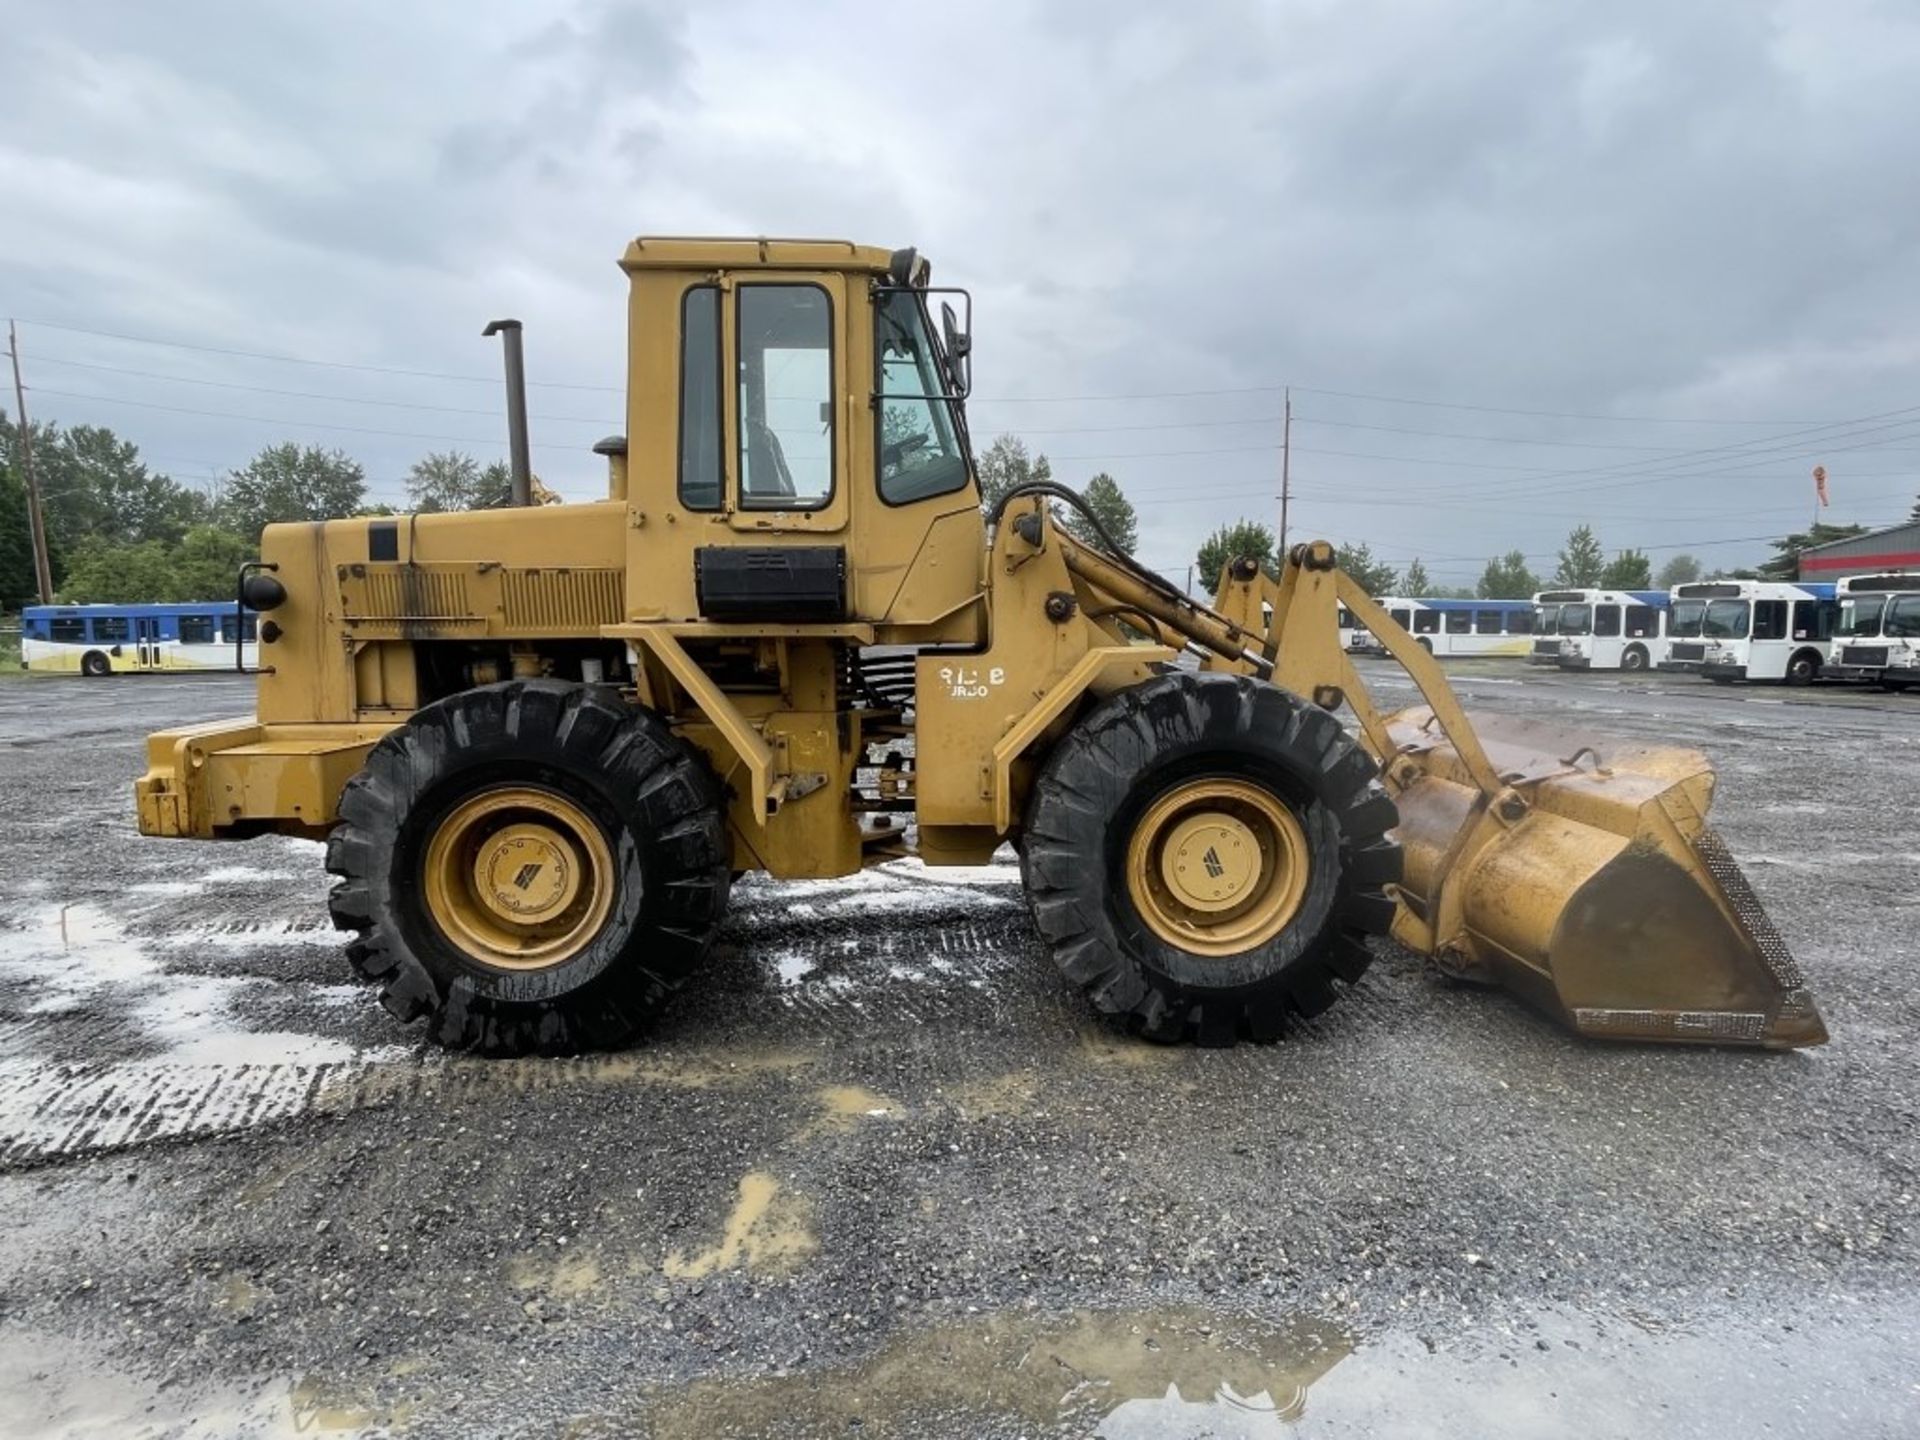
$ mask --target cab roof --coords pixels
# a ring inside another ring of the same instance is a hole
[[[630,242],[619,264],[627,271],[651,268],[700,269],[802,269],[854,271],[887,274],[900,252],[833,239],[659,236],[641,236]],[[925,264],[915,257],[911,267],[917,271]]]

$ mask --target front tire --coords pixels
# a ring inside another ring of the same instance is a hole
[[[1176,674],[1125,690],[1089,714],[1055,746],[1038,777],[1027,818],[1021,868],[1037,925],[1061,968],[1101,1010],[1155,1040],[1218,1044],[1279,1038],[1291,1016],[1318,1015],[1338,997],[1335,981],[1356,982],[1372,960],[1365,937],[1389,931],[1395,906],[1383,887],[1401,877],[1401,849],[1386,836],[1398,813],[1377,780],[1375,764],[1331,715],[1272,685],[1237,676]]]
[[[104,653],[97,651],[88,651],[82,657],[80,670],[84,676],[96,678],[105,677],[111,674],[111,663]]]
[[[328,841],[327,868],[339,878],[329,900],[335,925],[355,933],[346,954],[361,977],[378,985],[384,1006],[404,1023],[425,1017],[430,1037],[442,1045],[496,1055],[563,1054],[621,1045],[644,1026],[703,959],[724,912],[729,888],[729,848],[718,788],[701,758],[655,717],[585,686],[548,681],[516,681],[466,691],[426,707],[376,745],[341,797],[339,822]]]
[[[1649,657],[1646,651],[1638,646],[1631,646],[1623,653],[1621,669],[1628,672],[1640,672],[1647,670]]]
[[[1803,651],[1796,654],[1790,659],[1784,678],[1786,684],[1790,686],[1807,686],[1819,677],[1820,670],[1820,661],[1812,653]]]

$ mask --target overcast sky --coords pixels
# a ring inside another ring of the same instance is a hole
[[[1920,6],[1900,3],[1432,3],[843,5],[774,3],[163,4],[12,1],[0,57],[0,310],[19,317],[36,418],[110,424],[176,477],[200,483],[279,438],[339,445],[364,461],[377,498],[399,500],[407,466],[428,448],[505,453],[491,317],[525,320],[538,473],[582,499],[604,484],[590,443],[620,426],[624,311],[617,254],[634,233],[829,235],[920,250],[975,297],[977,443],[1019,432],[1071,483],[1107,469],[1140,507],[1143,559],[1178,573],[1214,524],[1277,510],[1281,389],[1294,386],[1295,533],[1366,542],[1396,565],[1420,555],[1437,582],[1470,584],[1488,553],[1519,546],[1545,569],[1569,527],[1590,519],[1604,543],[1748,564],[1813,515],[1812,464],[1831,472],[1832,519],[1887,523],[1906,516],[1920,476]],[[208,353],[185,345],[479,378],[441,380]],[[54,325],[176,343],[133,344]]]

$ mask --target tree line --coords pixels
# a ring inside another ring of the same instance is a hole
[[[390,506],[369,502],[365,469],[345,452],[289,442],[266,446],[244,465],[223,475],[209,494],[146,465],[136,446],[103,427],[35,422],[30,436],[58,599],[70,603],[208,600],[230,595],[239,566],[257,553],[260,531],[270,523],[393,513]],[[1366,543],[1338,546],[1338,563],[1370,593],[1445,598],[1517,598],[1551,586],[1662,589],[1702,577],[1703,567],[1692,555],[1677,554],[1655,570],[1643,550],[1617,550],[1610,559],[1591,525],[1573,528],[1550,574],[1537,575],[1519,549],[1489,558],[1475,587],[1436,587],[1417,556],[1403,571],[1376,558]],[[450,451],[428,454],[411,466],[405,481],[408,507],[418,513],[488,508],[509,502],[508,466]],[[13,611],[37,597],[17,426],[0,409],[0,606]],[[1055,506],[1058,519],[1076,538],[1133,552],[1138,542],[1138,515],[1116,478],[1102,471],[1077,492],[1093,521],[1074,506]],[[1211,592],[1230,559],[1256,556],[1270,575],[1279,573],[1274,530],[1243,518],[1214,530],[1194,555],[1197,587]],[[1015,435],[1002,434],[976,460],[983,508],[990,510],[1017,485],[1052,480],[1051,462]],[[1728,572],[1732,578],[1793,579],[1801,549],[1865,532],[1865,526],[1817,524],[1771,543],[1775,554],[1757,568]]]
[[[224,474],[210,491],[182,483],[146,464],[136,446],[103,427],[34,422],[29,436],[57,599],[67,603],[179,602],[224,599],[233,593],[239,566],[258,553],[260,531],[269,523],[394,513],[388,505],[370,503],[362,464],[342,451],[290,443],[265,446],[243,466]],[[37,601],[20,434],[11,416],[0,410],[0,606],[10,611]],[[480,508],[507,503],[511,483],[504,463],[482,465],[469,454],[446,452],[427,455],[411,467],[406,482],[409,506],[419,512]]]

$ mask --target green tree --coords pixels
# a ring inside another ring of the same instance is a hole
[[[1081,492],[1082,497],[1116,545],[1129,555],[1136,548],[1138,539],[1137,514],[1116,481],[1108,474],[1102,472],[1092,477]],[[1104,547],[1099,535],[1078,512],[1064,506],[1060,510],[1063,525],[1069,533],[1089,546]]]
[[[1265,526],[1249,520],[1241,520],[1219,528],[1201,545],[1196,558],[1198,580],[1202,589],[1212,592],[1217,588],[1227,563],[1241,557],[1255,557],[1269,576],[1278,577],[1274,532]]]
[[[1620,590],[1637,589],[1643,590],[1652,588],[1651,566],[1647,556],[1641,551],[1629,549],[1618,553],[1602,573],[1599,583],[1604,588]]]
[[[1660,569],[1655,580],[1655,587],[1669,590],[1675,586],[1700,580],[1701,566],[1697,558],[1683,552],[1670,558]]]
[[[1416,598],[1439,595],[1419,558],[1415,557],[1409,566],[1402,581],[1402,588],[1408,598]]]
[[[1570,532],[1566,546],[1558,553],[1558,562],[1553,581],[1557,585],[1579,588],[1597,587],[1606,568],[1604,553],[1590,526],[1583,523]]]
[[[288,443],[263,448],[244,468],[229,475],[220,518],[230,530],[256,539],[268,523],[321,520],[357,514],[365,504],[365,475],[361,466],[341,451]]]
[[[132,543],[91,536],[76,547],[68,573],[59,588],[59,600],[69,603],[172,603],[232,600],[240,565],[257,554],[257,541],[211,525],[193,526],[176,545],[156,538]]]
[[[1761,563],[1751,576],[1735,571],[1738,578],[1756,578],[1780,581],[1792,581],[1798,578],[1800,553],[1810,547],[1867,533],[1868,527],[1856,524],[1838,525],[1816,521],[1808,531],[1793,533],[1771,544],[1776,553],[1772,558]]]
[[[207,521],[211,507],[205,496],[149,469],[140,458],[137,446],[103,427],[78,425],[68,428],[47,454],[47,482],[43,487],[49,534],[72,547],[84,536],[128,543],[154,539],[169,543],[178,542],[190,526]],[[43,452],[36,446],[36,462]]]
[[[0,607],[11,612],[38,601],[37,583],[31,547],[31,535],[24,486],[11,468],[0,469]]]
[[[1502,599],[1529,598],[1543,588],[1539,578],[1528,567],[1524,553],[1517,549],[1507,552],[1504,556],[1489,559],[1477,586],[1477,598]]]
[[[1397,572],[1390,566],[1375,560],[1368,545],[1364,542],[1356,546],[1342,545],[1336,547],[1336,564],[1371,595],[1392,594],[1396,588]]]
[[[1013,435],[1000,435],[979,459],[976,467],[981,493],[982,509],[990,513],[1004,496],[1019,485],[1052,479],[1050,463],[1044,455],[1031,457],[1024,441]]]
[[[430,453],[411,467],[405,483],[411,508],[418,513],[474,510],[508,505],[511,497],[511,475],[508,466],[497,461],[483,468],[473,456],[455,450],[443,453]]]

